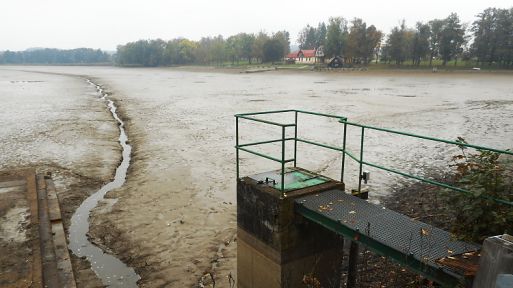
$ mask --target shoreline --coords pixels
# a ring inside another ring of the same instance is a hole
[[[407,67],[373,68],[373,66],[361,67],[356,67],[353,69],[365,69],[363,70],[344,70],[340,69],[322,70],[316,70],[311,66],[305,69],[285,66],[287,65],[271,65],[265,62],[264,64],[254,65],[226,67],[205,65],[164,66],[147,67],[143,66],[126,66],[85,64],[83,65],[66,65],[64,64],[54,65],[21,64],[17,65],[13,64],[8,65],[0,64],[0,71],[4,68],[15,67],[82,67],[117,68],[130,70],[131,69],[152,69],[170,71],[178,71],[208,73],[245,74],[246,70],[258,67],[266,68],[273,67],[278,67],[274,70],[258,71],[258,74],[266,72],[270,73],[291,74],[318,73],[325,74],[348,75],[356,74],[359,76],[366,74],[370,76],[397,75],[403,76],[434,75],[474,75],[478,76],[483,75],[488,75],[513,76],[513,69],[487,69],[476,71],[470,68],[464,69],[454,69],[449,66],[446,68],[437,66],[421,68],[415,67]],[[432,72],[432,68],[438,68],[436,72]],[[44,72],[48,74],[54,74],[50,72]],[[71,75],[61,74],[67,77]],[[35,72],[29,71],[19,70],[26,72]],[[255,73],[246,73],[250,75]]]
[[[484,70],[476,71],[469,69],[444,69],[438,68],[438,72],[433,72],[431,68],[401,68],[403,67],[386,69],[378,68],[374,69],[372,68],[361,71],[356,71],[336,69],[328,70],[297,69],[292,67],[290,68],[282,68],[278,67],[276,70],[262,71],[256,74],[265,73],[294,74],[315,74],[356,75],[360,76],[366,74],[370,76],[397,75],[404,76],[433,75],[431,76],[442,75],[474,75],[478,76],[483,75],[496,75],[505,76],[503,75],[513,76],[513,70]],[[224,67],[195,65],[191,65],[189,66],[149,67],[129,67],[111,66],[115,67],[131,69],[134,68],[143,69],[147,68],[152,69],[156,69],[176,71],[197,72],[205,72],[233,74],[254,74],[256,73],[246,73],[245,71],[254,67],[255,66],[239,67]],[[274,67],[271,65],[261,64],[262,67]]]

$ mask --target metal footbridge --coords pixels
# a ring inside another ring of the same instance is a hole
[[[386,257],[421,275],[446,287],[454,287],[463,282],[467,272],[444,264],[443,259],[458,257],[480,250],[480,245],[455,240],[453,235],[448,232],[391,210],[383,206],[373,204],[362,198],[362,182],[369,177],[362,171],[365,165],[452,190],[458,193],[473,194],[469,190],[375,164],[364,160],[364,142],[366,130],[373,130],[450,144],[503,154],[513,155],[512,151],[506,151],[469,144],[463,142],[440,139],[349,122],[346,117],[299,110],[281,110],[277,111],[236,114],[236,137],[237,179],[241,179],[239,173],[240,164],[239,152],[244,151],[280,163],[282,169],[257,174],[249,177],[264,185],[267,185],[279,191],[283,197],[294,197],[294,191],[322,184],[333,180],[301,168],[297,167],[297,143],[299,142],[341,152],[341,174],[340,183],[344,182],[346,155],[359,164],[358,189],[349,194],[339,189],[333,189],[314,194],[294,198],[296,213],[356,243],[364,245],[373,252]],[[338,119],[343,128],[342,146],[339,147],[298,138],[298,117],[301,113]],[[239,123],[242,119],[281,127],[282,138],[243,144],[239,143]],[[348,126],[361,128],[359,157],[346,149],[347,131]],[[281,157],[275,157],[256,151],[253,147],[270,143],[281,143]],[[295,121],[291,123],[281,123],[263,119],[258,116],[293,112]],[[294,157],[286,160],[286,141],[294,141]],[[513,206],[513,202],[508,199],[497,199],[482,194],[483,198],[505,205]],[[294,137],[287,137],[286,128],[294,128]]]
[[[339,190],[330,190],[317,195],[303,197],[296,200],[297,211],[306,218],[321,225],[330,230],[364,245],[377,254],[388,257],[433,281],[449,286],[457,285],[463,273],[443,265],[437,262],[449,256],[459,255],[480,250],[480,245],[454,240],[450,233],[443,230],[377,205],[371,204],[364,200]]]

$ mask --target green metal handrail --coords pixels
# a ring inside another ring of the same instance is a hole
[[[236,154],[237,168],[236,166],[237,179],[239,179],[239,150],[241,150],[256,155],[273,161],[281,163],[281,184],[280,191],[284,194],[284,185],[285,163],[294,162],[294,167],[297,167],[297,142],[300,141],[304,142],[305,140],[297,139],[297,131],[298,113],[332,118],[342,121],[347,121],[346,117],[321,113],[307,111],[301,110],[289,109],[287,110],[279,110],[258,112],[237,114],[235,115],[236,121]],[[282,129],[282,135],[281,139],[270,140],[251,143],[239,144],[239,119],[243,119],[281,127]],[[281,159],[276,158],[247,148],[249,146],[254,146],[272,143],[276,143],[281,141],[282,143]],[[284,113],[288,113],[289,112],[295,112],[295,122],[286,124],[255,118],[250,116]],[[285,142],[294,140],[294,157],[290,159],[285,159]],[[285,138],[287,127],[294,127],[294,138]]]
[[[493,152],[504,154],[513,155],[513,151],[506,150],[502,150],[481,146],[459,142],[420,135],[412,133],[398,131],[390,129],[383,128],[360,124],[352,122],[348,122],[347,120],[341,120],[340,123],[342,123],[357,127],[385,132],[417,138],[423,139],[450,144],[452,144],[460,146],[464,146],[470,148],[474,148],[480,150],[487,150]]]
[[[294,167],[297,167],[297,142],[308,144],[340,152],[342,157],[341,178],[341,182],[344,182],[345,159],[346,155],[350,158],[359,163],[359,178],[358,191],[361,191],[363,166],[365,165],[437,186],[449,189],[466,194],[473,194],[470,190],[465,189],[403,172],[363,160],[365,129],[373,130],[444,143],[493,152],[502,154],[513,155],[513,152],[509,150],[503,150],[465,143],[442,139],[389,129],[371,126],[347,121],[346,117],[342,116],[293,109],[281,110],[238,114],[235,115],[236,121],[236,139],[237,179],[240,179],[239,174],[239,150],[243,151],[271,160],[281,163],[281,192],[284,193],[284,185],[285,163],[294,162]],[[298,119],[298,114],[306,114],[338,119],[338,121],[344,125],[342,147],[334,146],[303,139],[297,137]],[[239,118],[282,127],[282,135],[281,139],[241,144],[239,144]],[[359,158],[346,149],[347,126],[352,126],[361,128],[360,153]],[[281,160],[280,159],[251,150],[245,147],[273,143],[282,142]],[[284,124],[260,119],[248,116],[284,113],[295,112],[295,123]],[[285,159],[285,141],[294,141],[294,157],[290,159]],[[506,205],[513,206],[513,201],[491,197],[486,195],[480,195],[479,197],[494,201]],[[294,137],[285,137],[286,127],[294,127]]]

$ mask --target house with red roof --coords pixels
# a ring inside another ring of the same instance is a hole
[[[297,62],[302,63],[312,63],[310,64],[316,63],[316,49],[306,50],[308,49],[300,49],[302,50],[295,51],[291,53],[290,53],[286,56],[286,60],[294,60],[297,64]]]

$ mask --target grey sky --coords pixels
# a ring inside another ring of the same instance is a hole
[[[512,0],[480,1],[476,0],[470,1],[434,0],[426,1],[399,0],[377,1],[343,1],[339,0],[299,1],[268,0],[252,1],[219,0],[215,1],[186,0],[180,1],[148,0],[144,1],[120,0],[89,0],[85,1],[69,0],[4,0],[1,6],[2,12],[0,18],[0,50],[22,50],[32,47],[45,47],[66,48],[88,47],[115,50],[116,45],[140,39],[159,38],[166,40],[181,36],[196,40],[203,36],[211,36],[219,34],[227,36],[242,32],[257,32],[261,30],[272,32],[284,29],[290,32],[292,43],[296,40],[299,30],[307,24],[316,25],[321,21],[327,21],[330,16],[342,16],[349,20],[355,17],[363,18],[368,24],[373,24],[386,33],[402,19],[406,19],[407,25],[412,26],[418,21],[427,21],[434,18],[444,18],[451,12],[457,12],[463,22],[472,22],[476,14],[488,7],[509,8],[513,6]]]

